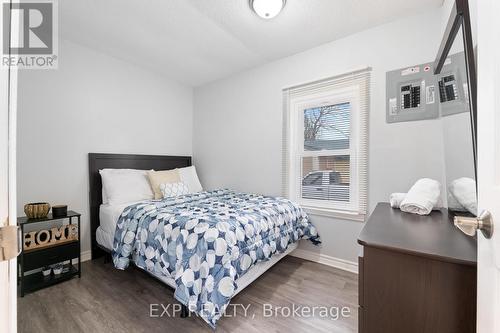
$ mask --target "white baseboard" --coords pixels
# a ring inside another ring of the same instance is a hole
[[[81,254],[81,258],[82,262],[86,262],[85,261],[91,260],[91,251],[89,250],[87,251],[82,251]]]
[[[297,249],[290,253],[291,257],[292,256],[318,263],[333,267],[354,273],[358,275],[358,264],[354,262],[346,260],[333,257],[323,254],[313,252],[300,249]]]

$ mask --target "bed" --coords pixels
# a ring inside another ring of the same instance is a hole
[[[89,154],[90,198],[92,241],[92,259],[98,258],[106,253],[112,253],[114,266],[119,269],[125,269],[132,263],[175,290],[176,299],[203,318],[213,328],[230,300],[259,276],[296,248],[298,239],[309,238],[315,245],[320,242],[316,231],[300,207],[283,198],[275,198],[224,190],[207,191],[170,198],[117,204],[102,204],[102,186],[99,170],[107,168],[121,169],[164,170],[191,166],[191,156],[156,156],[109,154]],[[210,236],[210,232],[215,232],[215,236]],[[268,220],[271,227],[267,230]]]

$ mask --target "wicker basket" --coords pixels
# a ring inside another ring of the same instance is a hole
[[[48,214],[50,210],[51,207],[49,203],[29,203],[24,206],[24,211],[27,217],[31,219],[36,219],[45,218]]]

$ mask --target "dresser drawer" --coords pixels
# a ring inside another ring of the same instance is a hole
[[[358,304],[360,307],[364,306],[364,260],[363,256],[359,256],[358,259]]]
[[[366,332],[365,327],[364,321],[364,317],[365,311],[363,307],[359,306],[358,309],[358,333],[362,333]]]
[[[70,243],[58,246],[51,247],[46,249],[37,250],[25,253],[24,254],[24,271],[27,271],[43,267],[49,265],[79,257],[79,245],[78,241]]]

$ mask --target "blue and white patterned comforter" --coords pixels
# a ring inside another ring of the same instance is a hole
[[[113,261],[116,268],[121,269],[127,268],[131,259],[139,267],[157,274],[173,278],[176,283],[175,298],[197,313],[213,327],[222,315],[237,287],[236,281],[259,261],[268,260],[273,254],[285,252],[290,244],[302,238],[309,239],[315,244],[319,244],[320,240],[315,227],[310,223],[307,215],[298,205],[286,199],[234,192],[229,190],[215,190],[159,200],[150,200],[127,207],[120,217],[116,228],[113,251]]]

